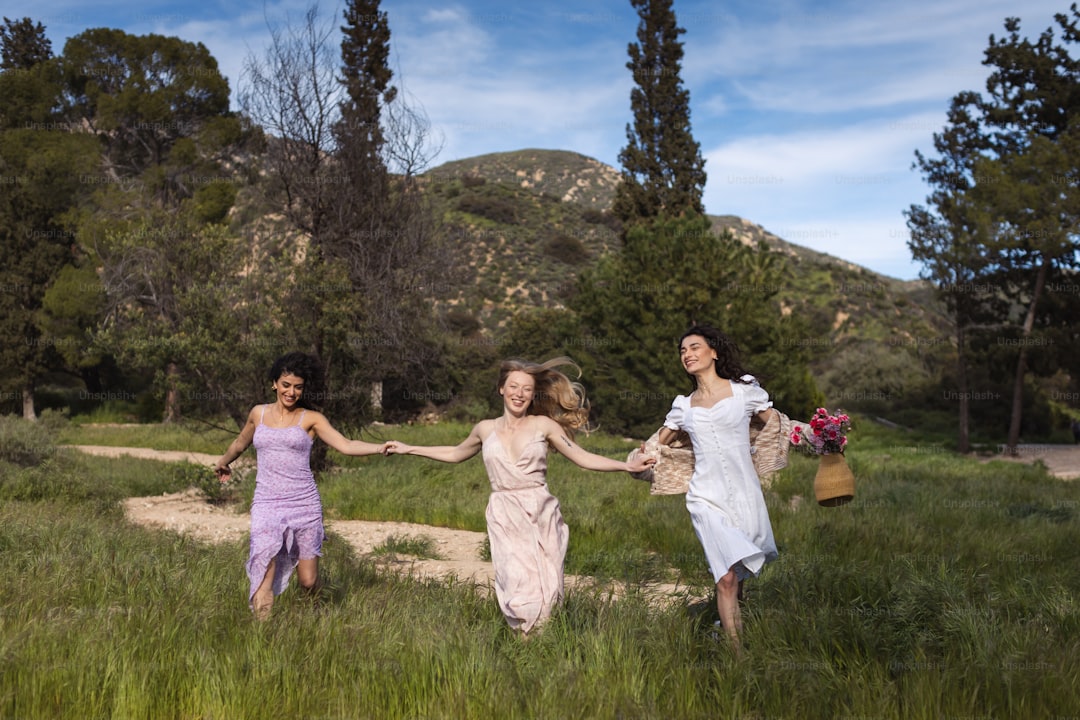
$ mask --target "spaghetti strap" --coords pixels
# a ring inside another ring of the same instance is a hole
[[[302,410],[301,414],[297,421],[296,425],[302,427],[302,423],[305,412],[306,414],[306,409]]]
[[[262,407],[262,409],[260,417],[260,424],[264,424],[265,411],[267,406],[265,403]]]

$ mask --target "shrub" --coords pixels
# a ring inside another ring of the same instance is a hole
[[[604,211],[593,208],[587,208],[582,213],[582,218],[586,223],[605,226],[616,233],[622,233],[622,224],[620,219],[610,211]]]
[[[221,483],[212,468],[195,464],[185,463],[176,465],[173,471],[173,479],[179,484],[194,487],[201,490],[211,504],[228,504],[240,500],[239,488],[243,480],[238,470],[234,469],[232,480],[227,483]]]
[[[461,175],[461,182],[465,188],[470,188],[482,186],[486,183],[486,178],[470,173]]]
[[[56,449],[51,428],[45,424],[26,420],[16,416],[0,416],[0,460],[23,467],[30,467],[39,465],[55,455]]]
[[[421,559],[442,559],[436,548],[435,540],[427,535],[410,536],[406,535],[389,535],[383,543],[373,549],[373,554],[383,556],[409,555]]]
[[[517,214],[514,204],[502,198],[471,195],[467,195],[458,200],[458,209],[463,212],[485,218],[502,224],[513,224],[517,222]]]
[[[545,253],[559,261],[571,265],[577,265],[589,260],[588,250],[579,239],[565,234],[559,233],[547,242],[544,249]]]
[[[236,188],[232,183],[223,182],[202,185],[195,191],[193,199],[196,217],[204,223],[219,223],[224,220],[235,203],[237,194]]]

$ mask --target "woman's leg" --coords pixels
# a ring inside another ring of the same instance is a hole
[[[729,569],[717,584],[717,608],[724,629],[731,641],[737,655],[740,651],[739,632],[741,628],[741,614],[738,601],[739,582],[734,569]]]
[[[252,597],[252,608],[256,619],[261,621],[269,618],[274,599],[272,586],[276,567],[276,557],[270,561],[263,579]]]
[[[319,559],[317,556],[312,558],[298,560],[297,571],[297,575],[299,583],[303,589],[309,593],[313,593],[317,591],[319,582],[318,571],[318,563]]]

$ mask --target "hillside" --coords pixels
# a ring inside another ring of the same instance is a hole
[[[468,265],[452,287],[447,286],[442,298],[472,315],[485,327],[497,326],[517,310],[531,306],[557,307],[563,304],[579,272],[618,244],[618,223],[608,212],[620,174],[615,169],[576,153],[533,149],[485,155],[451,162],[431,170],[424,176],[443,220]],[[715,232],[730,231],[738,240],[750,244],[767,243],[770,249],[785,256],[790,271],[778,293],[786,308],[808,314],[814,333],[828,333],[833,341],[854,334],[881,340],[892,335],[907,339],[925,336],[936,326],[937,309],[925,283],[891,279],[855,264],[785,240],[744,218],[711,215]]]
[[[619,224],[609,211],[619,173],[612,168],[573,152],[527,150],[486,155],[445,164],[425,175],[434,205],[463,262],[441,286],[439,297],[451,326],[466,334],[478,333],[496,343],[508,319],[522,309],[563,307],[574,291],[577,275],[619,244]],[[784,258],[783,282],[774,289],[782,311],[801,320],[799,333],[783,341],[810,350],[812,374],[830,402],[874,412],[889,412],[894,405],[918,406],[926,400],[930,381],[947,365],[952,340],[941,309],[927,283],[892,279],[850,262],[782,239],[747,219],[731,216],[711,216],[716,235],[729,231],[738,241],[755,245],[764,244]]]
[[[463,177],[478,177],[490,182],[511,187],[526,189],[589,209],[604,210],[610,208],[620,176],[619,171],[596,160],[580,154],[566,151],[529,149],[518,151],[489,154],[447,163],[427,173],[424,177],[433,182],[453,182]]]

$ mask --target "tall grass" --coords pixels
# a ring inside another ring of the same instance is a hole
[[[630,593],[619,601],[588,591],[571,592],[541,636],[524,644],[511,635],[492,601],[467,583],[417,581],[381,574],[331,532],[321,567],[325,587],[316,603],[292,589],[278,600],[270,623],[257,624],[246,607],[245,542],[215,547],[124,523],[115,501],[125,495],[173,490],[181,474],[151,463],[56,454],[49,469],[2,467],[0,542],[8,566],[0,584],[0,716],[17,718],[252,718],[269,716],[316,718],[669,718],[855,718],[1074,717],[1080,704],[1080,562],[1080,485],[1049,479],[1040,468],[954,457],[900,435],[868,434],[849,456],[858,482],[856,501],[842,508],[820,508],[812,501],[813,460],[796,456],[767,495],[781,557],[748,585],[741,660],[712,635],[712,601],[654,607],[634,583],[673,567],[684,580],[705,589],[710,581],[681,499],[649,497],[645,485],[616,474],[580,473],[562,458],[552,458],[551,481],[572,532],[568,571],[597,570],[629,581]],[[487,488],[479,458],[454,467],[414,458],[368,458],[321,480],[327,514],[411,519],[445,517],[457,526],[481,529]],[[445,429],[407,429],[406,441],[442,443]],[[618,439],[589,439],[611,457],[624,452]],[[36,471],[37,493],[8,492],[26,486],[30,471]]]
[[[57,434],[57,442],[70,445],[94,445],[139,447],[170,451],[187,451],[221,455],[239,432],[230,420],[223,420],[219,423],[184,422],[172,424],[155,424],[114,426],[110,425],[82,424],[71,422],[63,425]]]

